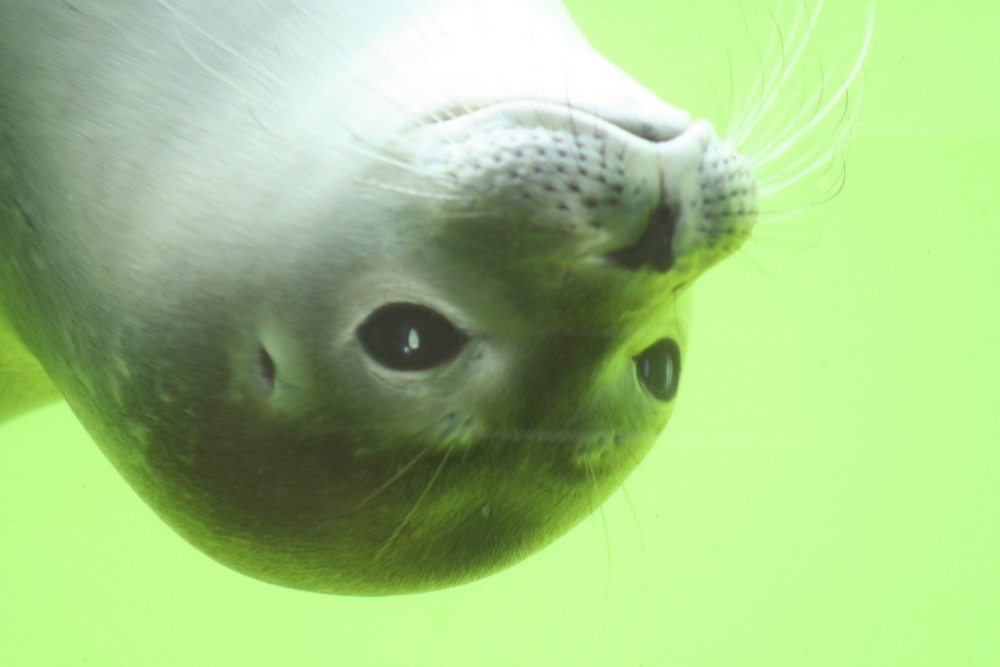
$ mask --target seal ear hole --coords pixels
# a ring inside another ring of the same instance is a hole
[[[359,327],[356,334],[366,352],[374,361],[387,368],[398,371],[417,371],[428,370],[444,364],[454,358],[468,341],[467,336],[460,331],[446,318],[437,312],[424,306],[410,303],[391,303],[376,309]]]
[[[671,401],[675,396],[679,385],[680,365],[680,351],[676,341],[666,338],[657,342],[635,357],[634,361],[638,378],[641,384],[657,399],[663,401]]]
[[[257,360],[256,359],[257,372],[262,381],[262,385],[266,396],[269,396],[274,390],[276,375],[276,368],[273,359],[264,347],[261,344],[258,349]]]

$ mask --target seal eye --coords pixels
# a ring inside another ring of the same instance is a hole
[[[445,318],[433,310],[419,305],[403,303],[387,304],[373,312],[359,328],[357,335],[368,354],[381,365],[394,370],[405,371],[415,371],[426,370],[440,365],[455,357],[467,341],[466,337]]]
[[[680,371],[680,352],[677,343],[671,339],[662,339],[634,358],[638,377],[647,390],[656,398],[663,401],[671,401],[677,393]]]

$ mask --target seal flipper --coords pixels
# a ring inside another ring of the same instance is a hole
[[[0,318],[0,423],[29,410],[60,399],[61,395],[41,366],[24,346],[2,318]]]

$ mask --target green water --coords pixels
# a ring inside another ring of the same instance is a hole
[[[992,2],[918,3],[880,0],[876,38],[866,68],[866,117],[849,156],[847,186],[837,198],[751,240],[743,253],[708,274],[697,287],[695,328],[680,405],[662,441],[604,512],[526,562],[485,581],[438,593],[385,599],[331,597],[282,589],[237,575],[201,555],[161,524],[112,470],[64,406],[47,407],[0,428],[0,665],[1000,665],[1000,493],[997,260],[1000,159],[1000,49],[996,45],[1000,6]],[[724,107],[729,78],[723,45],[745,37],[736,0],[690,4],[672,0],[574,1],[572,7],[600,47],[663,96],[707,114]],[[859,35],[864,2],[841,0],[830,19],[850,40]]]

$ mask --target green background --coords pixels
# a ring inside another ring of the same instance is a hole
[[[452,590],[399,598],[361,599],[302,593],[256,582],[206,559],[160,523],[107,464],[64,406],[46,407],[0,428],[0,665],[1000,665],[1000,488],[998,272],[1000,144],[1000,6],[996,2],[879,0],[876,36],[866,68],[865,118],[847,159],[847,185],[835,199],[774,227],[763,227],[737,256],[709,273],[696,287],[695,328],[678,410],[656,449],[604,510],[545,551],[494,577]],[[667,100],[713,118],[730,113],[730,59],[736,81],[751,73],[740,44],[765,44],[763,0],[572,0],[572,9],[600,49]],[[825,66],[828,44],[859,41],[865,2],[842,0],[825,17],[813,61]]]

